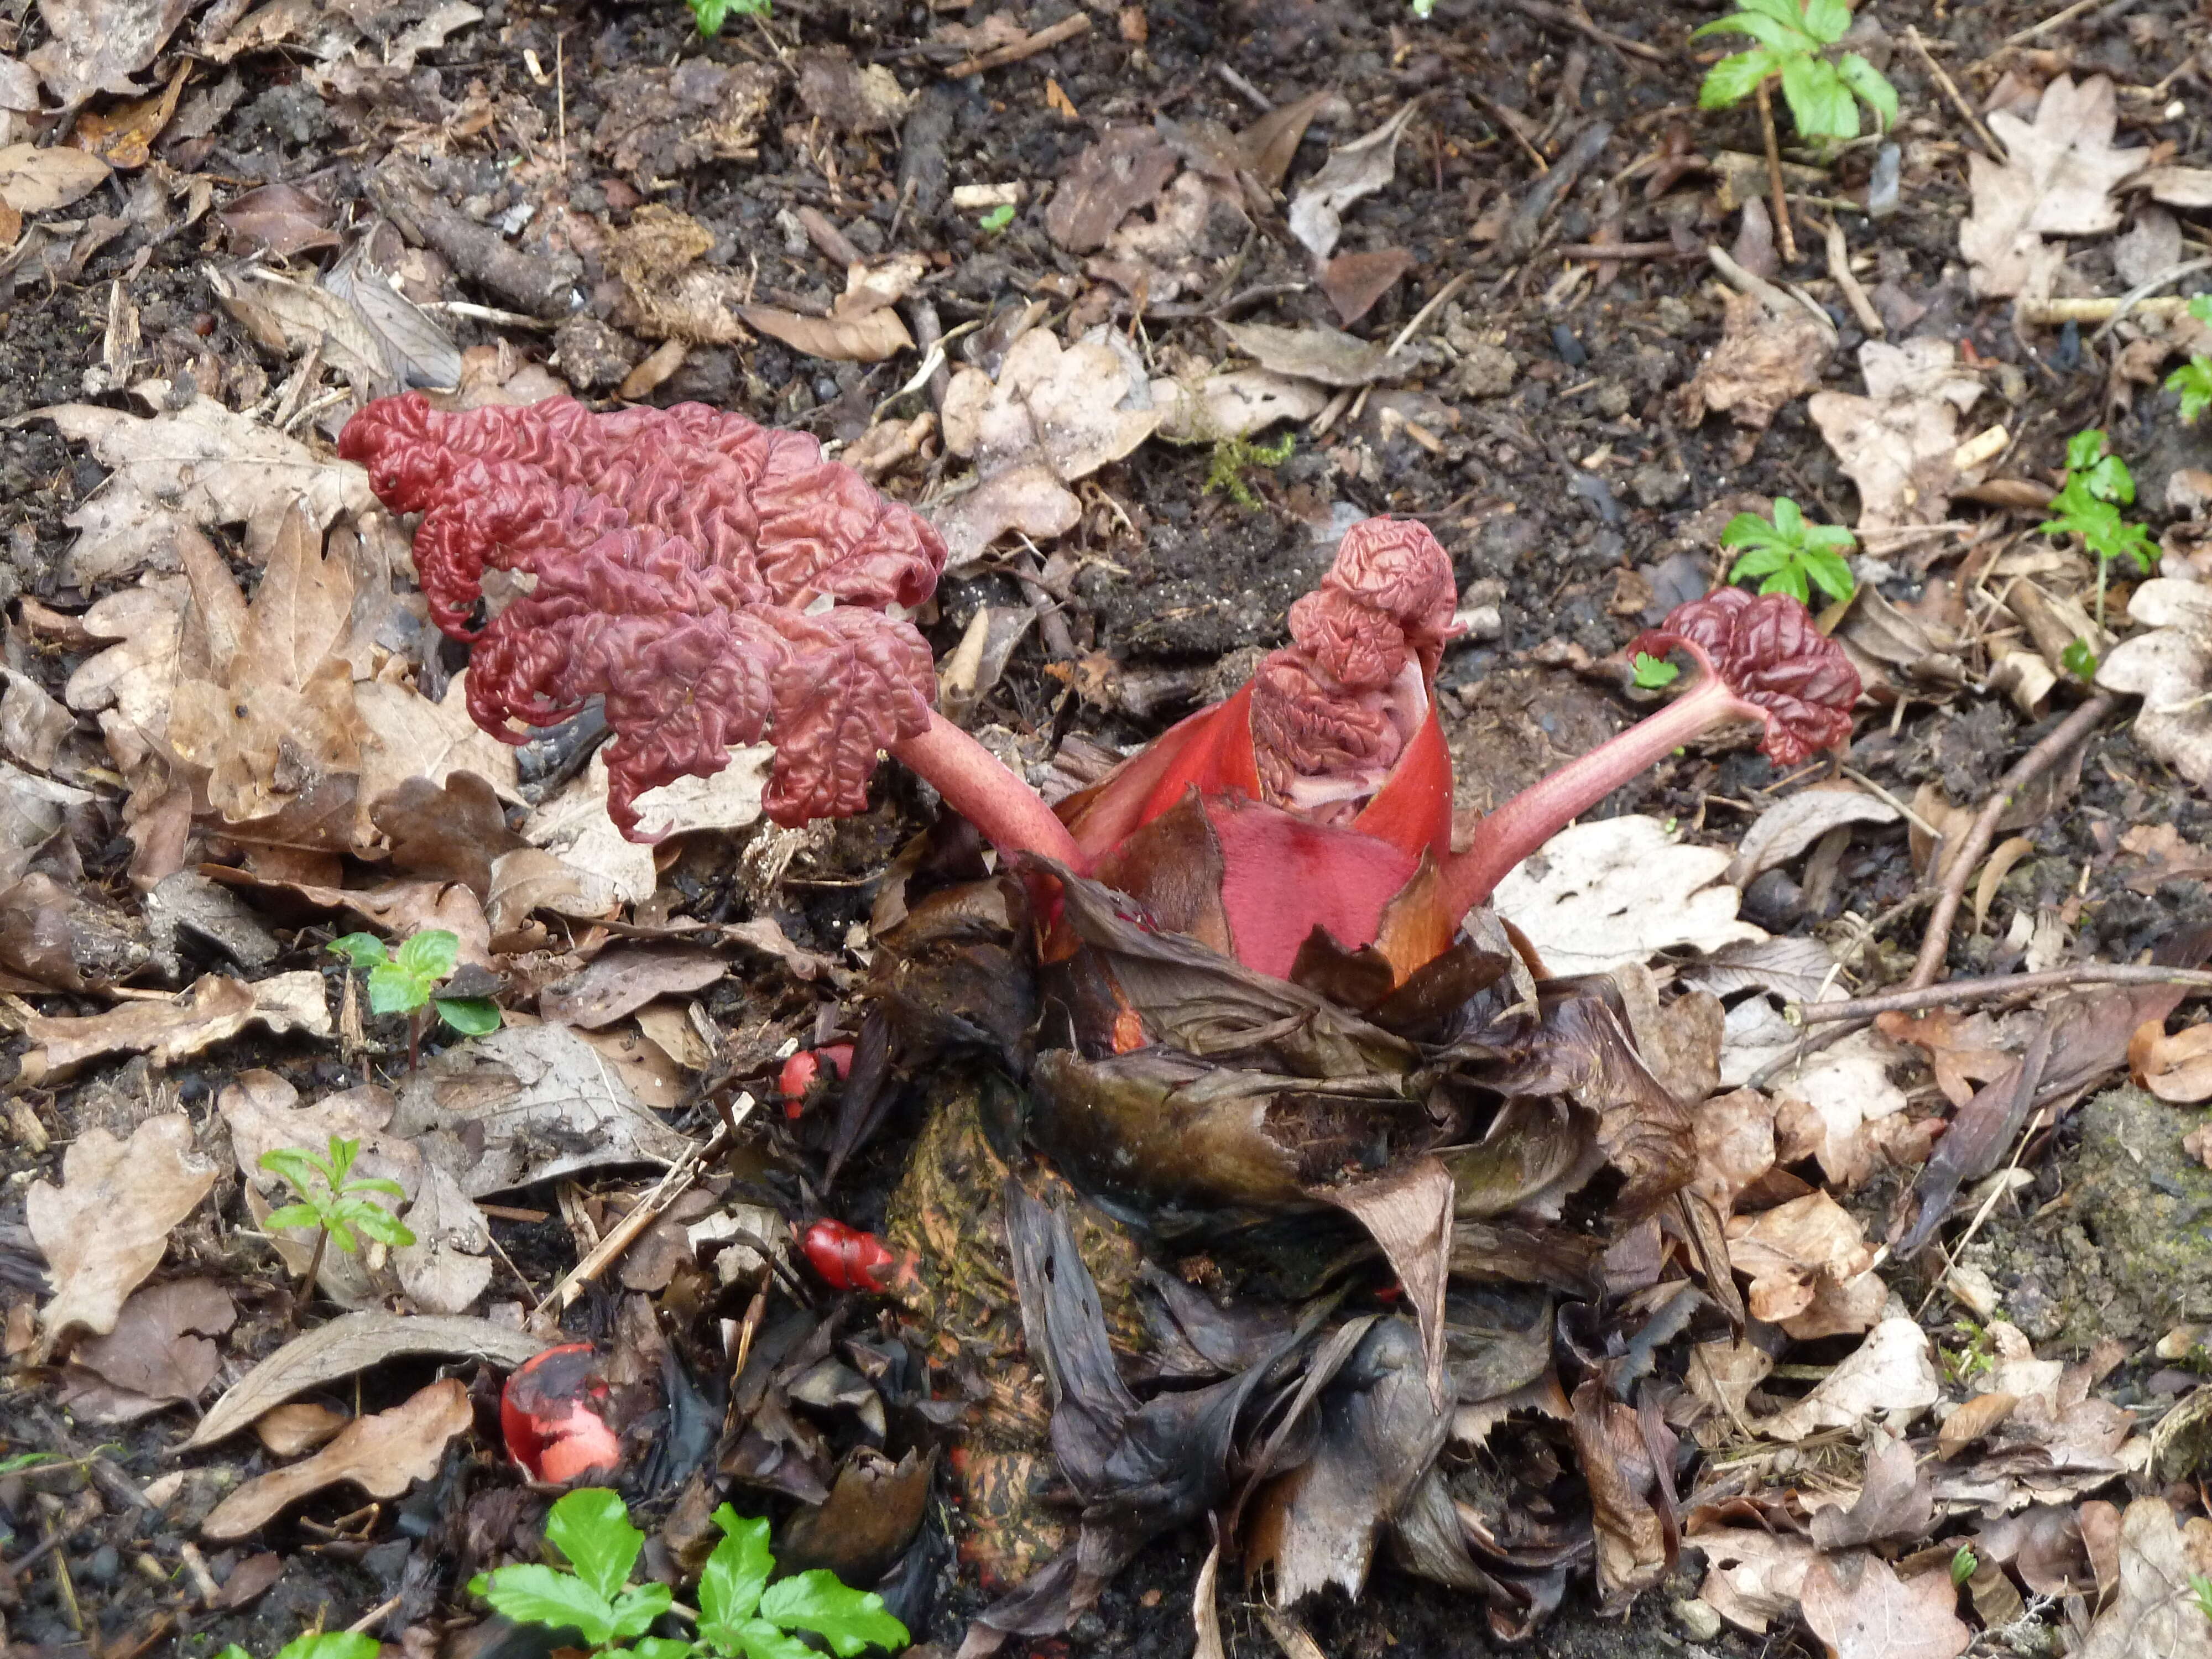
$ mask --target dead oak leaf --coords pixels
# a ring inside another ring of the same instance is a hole
[[[900,255],[872,266],[857,262],[848,267],[847,287],[826,316],[810,316],[779,307],[750,305],[738,307],[738,313],[749,326],[809,356],[836,361],[877,362],[914,348],[915,342],[893,305],[921,278],[925,264],[918,255]]]
[[[1802,1340],[1863,1331],[1879,1317],[1887,1291],[1869,1269],[1873,1257],[1858,1222],[1824,1192],[1816,1191],[1752,1217],[1738,1217],[1729,1224],[1729,1253],[1731,1267],[1751,1278],[1748,1310],[1756,1319],[1783,1325],[1789,1335]]]
[[[201,1525],[204,1536],[224,1542],[247,1536],[298,1500],[341,1481],[350,1481],[374,1498],[395,1498],[416,1482],[435,1475],[447,1443],[470,1428],[473,1416],[466,1389],[459,1380],[449,1378],[431,1384],[397,1407],[353,1421],[321,1450],[306,1460],[248,1481],[221,1503]]]
[[[1838,1558],[1817,1558],[1806,1571],[1801,1593],[1803,1617],[1833,1659],[1955,1659],[1970,1645],[1973,1632],[1956,1616],[1957,1593],[1948,1572],[1938,1571],[1901,1580],[1889,1564],[1869,1553],[1857,1550]]]
[[[218,975],[204,975],[175,999],[155,1001],[131,1000],[99,1015],[85,1017],[34,1017],[25,1024],[30,1046],[22,1056],[21,1078],[31,1086],[61,1079],[90,1059],[118,1052],[145,1052],[156,1066],[167,1066],[237,1034],[249,1024],[259,1023],[278,1034],[297,1030],[318,1036],[330,1035],[331,1021],[322,977],[315,969],[301,969],[251,983]]]
[[[64,1153],[60,1187],[42,1181],[30,1186],[26,1202],[27,1224],[46,1260],[58,1292],[42,1312],[41,1358],[73,1329],[104,1335],[113,1330],[126,1296],[161,1262],[171,1228],[191,1213],[215,1182],[216,1169],[192,1156],[193,1125],[181,1112],[148,1119],[125,1141],[98,1127],[85,1131]]]
[[[2001,1074],[2012,1065],[2015,1057],[1997,1046],[1995,1025],[1987,1015],[1961,1015],[1956,1010],[1938,1008],[1917,1016],[1892,1012],[1877,1017],[1876,1026],[1891,1041],[1918,1047],[1927,1053],[1937,1085],[1954,1107],[1963,1105],[1975,1093],[1976,1086]]]
[[[2078,83],[2063,74],[2045,88],[2033,123],[2002,109],[1988,118],[2010,158],[2002,165],[1976,153],[1968,155],[1972,210],[1960,226],[1960,247],[1971,265],[1974,290],[1980,296],[2046,296],[2065,250],[2045,243],[2043,237],[2101,234],[2118,228],[2120,217],[2111,192],[2151,160],[2148,149],[2116,149],[2112,143],[2118,120],[2116,92],[2111,78],[2100,75]]]
[[[2134,733],[2145,748],[2201,788],[2212,788],[2212,586],[2162,576],[2142,583],[2130,599],[2130,616],[2147,629],[2115,646],[2099,666],[2095,682],[2101,690],[2142,696]]]
[[[1950,342],[1923,337],[1896,345],[1869,340],[1859,351],[1866,395],[1821,391],[1808,399],[1808,409],[1828,445],[1860,492],[1862,530],[1939,522],[1961,479],[1955,464],[1960,418],[1981,395],[1981,381],[1956,368],[1956,347]]]
[[[64,404],[40,410],[67,439],[85,443],[112,476],[64,520],[80,534],[63,562],[63,578],[81,589],[128,575],[150,562],[167,562],[178,526],[243,523],[249,557],[266,559],[286,514],[299,502],[319,531],[343,513],[358,517],[375,508],[364,468],[318,453],[283,434],[202,397],[172,412],[143,418],[94,404]]]

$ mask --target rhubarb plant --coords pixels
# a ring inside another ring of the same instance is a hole
[[[449,632],[476,641],[468,684],[472,714],[494,735],[515,743],[605,697],[611,811],[627,836],[641,840],[636,797],[675,778],[720,771],[734,744],[768,740],[777,750],[764,808],[784,825],[861,811],[880,750],[908,766],[1007,856],[1141,888],[1124,844],[1194,797],[1220,858],[1218,946],[1248,967],[1282,977],[1316,928],[1349,951],[1375,945],[1401,980],[1448,948],[1465,914],[1552,835],[1658,760],[1718,724],[1757,723],[1768,756],[1784,767],[1848,737],[1858,678],[1792,593],[1724,589],[1682,606],[1631,647],[1656,661],[1676,653],[1698,672],[1659,713],[1497,809],[1454,851],[1452,768],[1435,708],[1434,674],[1454,627],[1456,591],[1449,557],[1420,523],[1375,518],[1352,527],[1322,584],[1291,608],[1290,638],[1233,696],[1185,719],[1091,788],[1051,808],[983,747],[935,712],[932,653],[906,617],[932,595],[945,550],[930,525],[821,455],[815,440],[694,405],[592,416],[568,400],[444,414],[414,394],[374,402],[348,425],[340,445],[393,511],[421,514],[415,556],[434,615]],[[486,568],[525,573],[534,585],[483,623],[477,611]]]

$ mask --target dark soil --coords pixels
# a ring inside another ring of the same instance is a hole
[[[739,21],[703,46],[678,0],[545,6],[489,0],[483,17],[366,95],[321,97],[284,53],[200,64],[187,95],[239,82],[226,112],[162,163],[215,179],[218,203],[252,184],[301,182],[366,219],[362,180],[392,149],[417,154],[443,194],[477,222],[527,206],[619,229],[646,194],[700,218],[718,238],[709,262],[754,271],[763,295],[828,301],[843,273],[778,224],[787,210],[820,209],[862,250],[917,250],[937,260],[945,326],[1085,289],[1080,264],[1047,238],[1039,194],[1106,124],[1249,122],[1255,111],[1219,74],[1231,68],[1279,104],[1334,88],[1354,114],[1306,137],[1293,176],[1419,94],[1395,184],[1347,215],[1346,249],[1409,248],[1413,270],[1357,327],[1387,343],[1455,275],[1472,276],[1416,343],[1423,368],[1395,398],[1436,437],[1433,451],[1382,416],[1386,397],[1249,479],[1257,506],[1203,492],[1207,452],[1152,444],[1103,474],[1064,551],[1078,562],[1065,615],[1078,648],[1182,679],[1140,714],[1073,699],[1032,636],[994,692],[984,719],[1042,738],[1142,738],[1212,692],[1220,659],[1282,641],[1287,608],[1327,564],[1332,510],[1423,517],[1498,614],[1495,630],[1454,650],[1441,678],[1463,806],[1480,811],[1632,718],[1616,684],[1585,672],[1715,572],[1714,526],[1746,501],[1788,494],[1830,522],[1854,521],[1855,493],[1797,402],[1753,441],[1720,416],[1686,425],[1673,398],[1719,337],[1723,302],[1702,261],[1642,258],[1549,303],[1557,256],[1506,262],[1473,230],[1485,210],[1523,198],[1535,170],[1489,105],[1522,112],[1532,131],[1604,117],[1619,135],[1550,222],[1548,242],[1590,241],[1605,181],[1678,128],[1703,150],[1760,149],[1751,111],[1699,117],[1686,32],[1722,7],[1591,0],[1597,26],[1673,54],[1659,65],[1541,21],[1572,9],[1443,0],[1425,23],[1391,0],[1157,0],[1121,10],[1092,4],[1088,33],[1012,67],[951,82],[928,28],[1008,9],[1034,30],[1079,9],[1066,0],[956,12],[886,0],[784,0],[769,31]],[[180,1553],[221,1490],[269,1465],[260,1450],[189,1459],[185,1495],[157,1513],[133,1496],[175,1467],[176,1413],[106,1437],[68,1421],[20,1367],[0,1387],[4,1444],[90,1459],[70,1480],[0,1478],[0,1610],[22,1652],[112,1659],[239,1644],[264,1655],[316,1620],[338,1629],[398,1595],[429,1606],[404,1541],[504,1474],[483,1461],[366,1519],[332,1493],[205,1565],[218,1581],[259,1547],[288,1558],[277,1584],[244,1613],[174,1612]],[[117,283],[139,307],[145,373],[210,372],[235,406],[282,375],[216,301],[203,270],[217,234],[126,180],[77,210],[122,216],[123,229],[50,275],[14,265],[0,276],[0,420],[82,397]],[[1929,308],[1923,326],[2009,366],[2016,477],[2055,475],[2067,434],[2101,421],[2155,503],[2172,467],[2203,459],[2154,391],[2108,408],[2104,366],[2085,349],[2062,368],[1967,294],[1956,250],[1965,178],[1955,111],[1901,46],[1887,64],[1924,155],[1894,217],[1846,217],[1855,247]],[[2002,971],[2013,914],[2075,896],[2083,947],[2129,961],[2212,908],[2201,882],[2136,895],[2108,876],[2114,835],[2141,823],[2212,838],[2212,807],[2136,747],[2117,720],[2090,745],[2073,799],[2035,825],[1984,930],[1957,930],[1954,973]],[[614,167],[592,140],[617,113],[615,77],[689,57],[743,65],[797,48],[841,48],[926,92],[906,133],[838,134],[781,93],[754,159]],[[43,1152],[11,1142],[0,1200],[0,1273],[32,1180],[54,1179],[65,1144],[94,1125],[130,1126],[158,1098],[200,1115],[236,1069],[267,1065],[322,1091],[363,1080],[311,1044],[246,1038],[166,1076],[132,1061],[25,1102],[52,1135]],[[770,343],[695,349],[651,401],[694,398],[848,440],[914,367],[829,364]],[[2063,1133],[2020,1208],[1997,1211],[1974,1254],[2029,1334],[2060,1355],[2098,1330],[2096,1217],[2059,1235],[2027,1220],[2062,1184],[2071,1136]],[[1870,726],[1851,763],[1903,799],[1928,782],[1972,804],[2041,732],[1994,695],[1914,699],[1893,729]],[[102,470],[34,419],[0,436],[0,593],[73,611],[94,597],[60,586],[66,515],[100,483]],[[1436,1659],[1492,1651],[1470,1602],[1383,1570],[1358,1604],[1329,1598],[1304,1611],[1324,1652],[1364,1659]],[[1200,1538],[1158,1540],[1050,1653],[1182,1659]],[[868,907],[860,889],[914,820],[902,784],[816,856],[781,920],[799,944],[831,945]],[[1747,749],[1682,753],[1601,810],[1652,811],[1729,842],[1774,772]],[[2159,80],[2203,33],[2185,0],[2154,0],[2081,19],[2039,44],[2129,86]],[[1814,930],[1887,912],[1916,886],[1902,829],[1859,833],[1819,915],[1784,881],[1753,915],[1775,930]],[[1998,43],[2053,6],[1884,0],[1880,20],[1894,40],[1917,24],[1954,75],[1984,95],[2005,64]],[[1694,1561],[1623,1625],[1599,1620],[1583,1587],[1528,1651],[1592,1657],[1683,1651],[1666,1604],[1694,1586]],[[1258,234],[1227,282],[1243,321],[1336,322],[1286,237]],[[172,1265],[216,1268],[247,1302],[233,1352],[251,1358],[281,1340],[286,1293],[264,1260],[234,1258],[210,1228],[181,1236]],[[756,961],[710,1005],[726,1028],[804,1030],[817,996]],[[1699,242],[1735,234],[1708,191],[1648,201],[1624,186],[1620,239],[1662,241],[1683,213]],[[569,260],[590,313],[612,319],[620,287],[593,250],[551,246],[533,223],[514,242],[533,261]],[[2130,138],[2205,161],[2204,106],[2193,85],[2177,120],[2138,100]],[[561,1225],[495,1224],[514,1267],[543,1286],[573,1259]],[[945,584],[932,642],[948,651],[978,605],[1019,601],[1011,574]],[[994,237],[947,200],[951,186],[1012,179],[1030,187],[1016,222]],[[898,1164],[902,1134],[860,1160],[848,1214],[872,1220]],[[507,340],[542,362],[550,336],[462,313],[444,318],[464,348]],[[703,915],[736,892],[730,861],[709,856],[671,877]],[[1219,356],[1209,322],[1146,319],[1150,346]],[[1898,978],[1918,941],[1916,914],[1867,960],[1869,985]],[[0,47],[21,56],[46,39],[28,0],[3,0]],[[1239,1659],[1275,1648],[1225,1583],[1225,1635]],[[78,1504],[99,1516],[20,1580],[7,1573]],[[422,1363],[365,1378],[361,1406],[392,1404],[433,1375]],[[975,1592],[953,1589],[918,1636],[956,1646]],[[1465,361],[1478,344],[1510,354],[1510,386],[1472,392]],[[1856,388],[1857,327],[1841,304],[1830,384]],[[442,297],[512,311],[516,296],[448,270]],[[30,651],[11,633],[9,659],[57,688],[76,659]],[[942,461],[890,475],[890,492],[920,499],[957,470]],[[1887,597],[1917,600],[1930,568],[1900,556]],[[380,40],[428,10],[355,10]],[[325,964],[318,937],[290,936],[280,969]],[[128,842],[87,874],[120,892]],[[1864,182],[1863,148],[1838,163],[1839,192]],[[1712,1650],[1746,1655],[1784,1649],[1729,1633]],[[611,1309],[586,1299],[574,1328],[603,1332]],[[1790,276],[1820,275],[1818,237],[1799,225],[1808,258]],[[1915,1305],[1928,1287],[1905,1271],[1896,1287]],[[1048,82],[1082,117],[1053,112]]]

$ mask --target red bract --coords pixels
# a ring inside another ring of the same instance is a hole
[[[895,1265],[897,1259],[874,1234],[859,1231],[835,1219],[822,1219],[810,1225],[802,1236],[801,1246],[811,1265],[825,1283],[837,1290],[880,1293],[889,1288],[882,1271]]]
[[[832,1076],[842,1079],[850,1072],[854,1046],[847,1042],[823,1045],[819,1049],[795,1051],[786,1061],[779,1075],[779,1091],[785,1100],[787,1117],[794,1120],[801,1116],[804,1099],[824,1069]]]
[[[620,1442],[602,1413],[611,1397],[594,1348],[586,1342],[552,1347],[527,1361],[511,1376],[501,1396],[501,1431],[510,1455],[534,1480],[562,1484],[587,1473],[611,1474],[620,1464]]]

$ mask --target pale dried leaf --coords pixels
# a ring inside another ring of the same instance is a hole
[[[2116,92],[2110,77],[2100,75],[2078,83],[2061,74],[2044,89],[2033,124],[2004,109],[1991,112],[1988,122],[2006,149],[2008,160],[2001,165],[1972,150],[1967,155],[1973,210],[1961,224],[1959,247],[1970,264],[1977,295],[2045,297],[2066,249],[2042,239],[2102,234],[2118,227],[2119,213],[2112,191],[2150,161],[2149,149],[2113,148],[2118,117]]]
[[[124,1304],[112,1332],[76,1346],[71,1356],[74,1364],[98,1374],[110,1384],[161,1402],[196,1400],[213,1381],[218,1368],[218,1350],[209,1338],[227,1333],[236,1320],[236,1309],[228,1293],[210,1279],[194,1278],[171,1281],[137,1291]]]
[[[1742,888],[1763,872],[1789,863],[1834,827],[1859,823],[1885,823],[1896,822],[1902,816],[1895,807],[1859,789],[1812,787],[1785,798],[1762,813],[1746,833],[1723,878],[1729,884]]]
[[[1385,348],[1320,324],[1295,328],[1261,324],[1224,324],[1220,325],[1238,349],[1256,359],[1267,372],[1335,387],[1357,387],[1403,376],[1413,366],[1411,359],[1392,356]]]
[[[108,178],[112,170],[107,161],[82,149],[61,144],[40,149],[25,142],[0,146],[0,202],[19,215],[41,213],[70,205],[95,189]]]
[[[2081,1659],[2212,1659],[2212,1625],[2189,1591],[2191,1576],[2206,1570],[2193,1556],[2165,1498],[2154,1496],[2134,1498],[2121,1516],[2118,1540],[2118,1594],[2098,1614],[2080,1651]]]
[[[450,1377],[430,1384],[397,1408],[356,1419],[314,1456],[249,1480],[221,1503],[200,1526],[203,1535],[216,1540],[233,1540],[254,1532],[295,1501],[340,1481],[350,1481],[374,1498],[398,1498],[416,1481],[435,1475],[447,1443],[470,1428],[473,1414],[465,1385]]]
[[[1961,481],[1954,459],[1960,441],[1960,416],[1981,393],[1978,380],[1954,370],[1957,347],[1949,342],[1923,337],[1897,346],[1874,340],[1861,347],[1860,359],[1868,395],[1819,391],[1808,401],[1808,412],[1861,495],[1860,530],[1941,522],[1948,507],[1951,492]]]
[[[1729,859],[1724,850],[1685,844],[1659,820],[1635,814],[1571,825],[1504,877],[1494,896],[1493,908],[1526,934],[1553,975],[1601,972],[1622,962],[1644,962],[1662,951],[1687,945],[1709,952],[1739,941],[1763,939],[1763,931],[1738,919],[1739,891],[1717,881]]]
[[[26,1034],[32,1046],[22,1058],[25,1081],[52,1081],[89,1060],[116,1052],[145,1052],[158,1067],[198,1053],[258,1022],[277,1034],[298,1030],[316,1036],[330,1035],[331,1023],[322,975],[312,969],[301,969],[249,983],[223,975],[205,975],[173,1000],[125,1002],[98,1016],[36,1016],[26,1024]]]
[[[1252,435],[1283,421],[1304,422],[1321,413],[1328,396],[1315,383],[1260,369],[1235,371],[1208,375],[1193,389],[1175,380],[1154,379],[1151,386],[1153,403],[1164,411],[1160,434],[1176,441],[1195,442]]]
[[[1705,1553],[1708,1571],[1698,1593],[1730,1623],[1755,1634],[1765,1633],[1771,1620],[1796,1612],[1802,1586],[1817,1553],[1808,1539],[1792,1535],[1778,1535],[1755,1528],[1720,1528],[1692,1533],[1684,1541]]]
[[[1856,1431],[1869,1420],[1879,1419],[1894,1430],[1903,1430],[1940,1396],[1940,1386],[1926,1334],[1910,1318],[1881,1320],[1856,1350],[1838,1365],[1806,1397],[1756,1425],[1761,1435],[1793,1443],[1827,1428]]]
[[[2160,1099],[2178,1103],[2199,1103],[2212,1099],[2212,1024],[2199,1024],[2170,1035],[2165,1031],[2162,1021],[2150,1021],[2139,1027],[2131,1039],[2128,1053],[2129,1067],[2136,1082]]]
[[[1831,1659],[1954,1659],[1969,1647],[1974,1632],[1956,1616],[1957,1593],[1948,1571],[1938,1570],[1901,1581],[1887,1561],[1863,1551],[1839,1559],[1817,1559],[1808,1569],[1801,1589],[1803,1617],[1825,1644]]]
[[[26,1194],[26,1218],[33,1238],[45,1255],[58,1292],[41,1312],[43,1355],[74,1329],[102,1335],[112,1331],[125,1298],[161,1261],[171,1228],[188,1216],[214,1184],[216,1168],[193,1156],[193,1125],[179,1112],[145,1120],[125,1141],[94,1127],[72,1141],[63,1158],[61,1186],[35,1182]]]
[[[1341,214],[1355,202],[1387,186],[1394,178],[1395,149],[1418,105],[1418,100],[1408,102],[1382,125],[1359,138],[1332,150],[1324,166],[1296,192],[1288,209],[1287,220],[1293,236],[1317,258],[1328,258],[1341,234]]]
[[[2142,697],[2134,731],[2143,747],[2201,788],[2212,789],[2212,586],[2170,578],[2156,578],[2139,585],[2129,602],[2130,615],[2147,629],[2122,641],[2103,659],[2095,680],[2100,689]]]
[[[130,78],[152,62],[179,24],[194,8],[194,0],[40,0],[40,14],[52,36],[46,43],[24,55],[24,61],[37,70],[58,100],[72,110],[94,94],[106,92],[131,95],[144,90]]]
[[[700,990],[720,979],[727,969],[727,961],[709,951],[691,947],[617,946],[602,952],[580,973],[545,988],[539,994],[539,1012],[549,1021],[589,1029],[605,1027],[660,996]]]
[[[255,1425],[257,1436],[269,1451],[278,1457],[293,1457],[327,1443],[351,1420],[347,1413],[319,1402],[297,1402],[276,1407],[261,1417]]]
[[[1893,1130],[1885,1127],[1899,1123],[1908,1097],[1888,1074],[1904,1052],[1878,1031],[1860,1031],[1811,1056],[1773,1081],[1770,1088],[1783,1102],[1777,1113],[1778,1157],[1785,1164],[1809,1156],[1818,1159],[1827,1178],[1848,1190],[1872,1175]]]
[[[1787,404],[1816,388],[1836,343],[1833,334],[1802,307],[1771,307],[1758,295],[1737,295],[1728,300],[1723,337],[1684,392],[1689,417],[1693,422],[1712,410],[1726,411],[1739,426],[1762,431]]]

